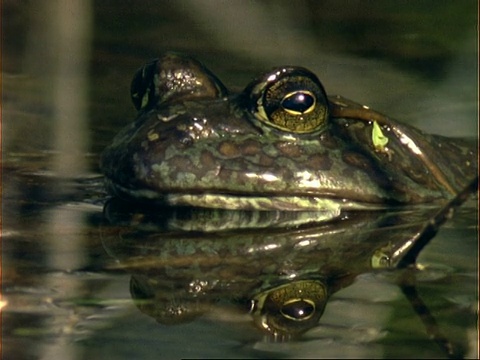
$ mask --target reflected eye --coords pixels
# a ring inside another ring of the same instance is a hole
[[[302,90],[286,95],[283,99],[281,103],[282,107],[288,112],[294,115],[299,115],[307,113],[313,110],[316,102],[314,94],[308,91],[300,91]]]
[[[321,84],[316,76],[308,70],[300,67],[286,67],[277,69],[267,74],[247,87],[245,91],[251,102],[251,110],[257,119],[268,125],[281,130],[296,133],[309,133],[321,130],[327,125],[329,113],[327,96]]]
[[[261,328],[276,335],[283,334],[298,334],[310,328],[316,324],[324,311],[328,297],[328,291],[326,285],[320,280],[296,280],[264,291],[254,296],[253,301],[252,313],[255,323]]]

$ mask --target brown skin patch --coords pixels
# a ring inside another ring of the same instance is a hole
[[[169,163],[175,166],[175,170],[170,173],[175,174],[179,172],[191,172],[191,170],[196,168],[194,167],[192,162],[187,158],[183,156],[174,156],[176,157],[172,157],[169,161]]]
[[[276,145],[275,146],[280,153],[280,154],[284,155],[289,158],[297,158],[302,155],[302,151],[301,150],[296,144],[283,142],[278,142],[274,144]]]
[[[144,159],[150,158],[154,159],[155,162],[162,162],[165,157],[165,154],[168,147],[169,149],[169,145],[164,142],[158,141],[149,144],[149,149],[144,151],[143,155],[142,153],[142,158],[146,158]],[[154,156],[151,155],[153,154]]]
[[[392,187],[397,185],[392,183],[391,178],[390,180],[389,175],[380,170],[372,163],[370,159],[359,153],[354,152],[350,151],[344,151],[342,155],[342,160],[349,165],[353,166],[353,168],[348,167],[342,172],[342,176],[346,178],[353,178],[355,175],[355,168],[362,170],[377,184],[388,191],[393,191]]]
[[[342,177],[347,178],[353,178],[355,175],[356,171],[358,171],[359,170],[354,170],[354,168],[349,167],[345,167],[341,172]]]
[[[233,158],[237,157],[241,155],[241,153],[237,145],[233,142],[227,141],[223,141],[218,145],[218,149],[219,153],[228,158]]]
[[[328,171],[332,168],[333,163],[332,159],[327,155],[329,154],[314,154],[309,156],[305,164],[309,169],[323,171]]]
[[[371,168],[371,164],[369,160],[364,156],[361,154],[349,151],[344,151],[342,155],[342,160],[346,163],[350,165],[360,169],[367,170]]]
[[[233,172],[231,169],[227,169],[223,167],[222,166],[220,170],[218,173],[218,177],[221,181],[223,183],[228,184],[232,182],[233,180]]]
[[[241,152],[242,150],[242,155],[247,156],[251,155],[255,155],[261,152],[261,146],[259,142],[251,139],[245,141],[242,145]]]
[[[271,157],[264,154],[260,154],[258,164],[264,166],[273,166],[275,163],[275,159]]]
[[[213,168],[217,162],[217,160],[210,151],[204,150],[201,153],[200,157],[200,161],[203,167],[208,168]]]
[[[335,150],[339,148],[340,146],[337,139],[332,136],[331,135],[329,132],[325,132],[320,135],[320,139],[321,143],[325,148]]]

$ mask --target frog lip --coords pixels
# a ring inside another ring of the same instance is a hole
[[[365,204],[332,198],[324,198],[316,196],[259,196],[248,195],[244,196],[238,195],[207,193],[209,194],[168,194],[166,197],[167,202],[172,205],[178,205],[211,208],[215,208],[229,210],[250,210],[273,211],[317,211],[328,212],[332,218],[338,217],[342,210],[373,210],[386,208],[380,204]]]
[[[273,211],[327,211],[332,213],[332,217],[338,216],[342,210],[375,210],[386,209],[389,205],[380,202],[374,203],[358,200],[351,200],[339,197],[332,196],[332,194],[323,196],[316,194],[307,195],[291,194],[260,195],[258,194],[239,194],[208,192],[195,193],[186,191],[180,192],[168,192],[162,193],[155,190],[145,188],[139,189],[126,188],[106,178],[105,180],[106,186],[110,193],[121,198],[133,201],[142,202],[154,202],[174,206],[186,206],[204,208],[212,208],[230,210],[250,210]]]

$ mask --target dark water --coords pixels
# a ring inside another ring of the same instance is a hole
[[[352,261],[348,237],[338,237],[341,249],[328,257],[334,264],[355,263],[354,276],[338,282],[317,325],[290,341],[277,341],[254,327],[247,296],[269,284],[268,270],[255,274],[257,264],[250,258],[246,260],[251,273],[236,285],[205,297],[216,302],[195,302],[196,318],[181,317],[173,326],[158,321],[131,299],[131,276],[158,280],[160,297],[176,293],[190,273],[172,272],[180,265],[162,260],[168,271],[161,267],[152,269],[147,261],[168,251],[163,244],[180,239],[185,244],[196,241],[167,230],[157,242],[148,226],[131,235],[130,226],[107,223],[103,210],[106,198],[98,172],[98,155],[117,131],[136,116],[129,98],[130,77],[138,67],[164,50],[179,50],[195,56],[208,65],[229,87],[241,89],[256,73],[280,64],[300,64],[316,72],[329,93],[338,93],[432,132],[456,136],[476,136],[478,130],[477,1],[265,1],[261,2],[165,1],[95,1],[82,10],[69,1],[62,11],[56,9],[54,1],[3,1],[2,108],[2,355],[6,359],[73,359],[240,358],[402,357],[415,358],[447,357],[441,346],[430,339],[425,325],[397,283],[403,272],[368,269],[368,262]],[[436,322],[435,327],[461,356],[478,357],[478,236],[476,200],[470,200],[448,221],[418,259],[422,268],[413,275],[419,295]],[[284,240],[281,230],[259,231],[258,239],[241,233],[227,236],[236,249],[257,244],[271,236]],[[375,249],[389,240],[386,232],[363,229],[373,247],[363,249],[358,259],[370,259]],[[217,278],[237,275],[242,263],[235,267],[205,266],[201,276]],[[308,264],[316,275],[311,255],[291,257],[291,265]],[[76,24],[72,33],[62,29],[62,19]],[[363,219],[349,225],[366,228],[374,223]],[[182,296],[173,294],[169,304],[174,308]],[[68,119],[78,116],[80,121],[66,125]],[[211,235],[197,237],[208,244]],[[239,258],[231,255],[224,257],[234,263]],[[339,228],[327,229],[334,235]],[[70,44],[83,44],[72,50]]]

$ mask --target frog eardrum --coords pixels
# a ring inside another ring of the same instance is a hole
[[[256,107],[251,110],[257,119],[280,130],[296,133],[309,133],[318,131],[324,128],[327,123],[329,114],[327,96],[318,78],[308,70],[300,67],[283,67],[266,74],[245,90],[250,93],[252,103]]]

